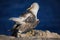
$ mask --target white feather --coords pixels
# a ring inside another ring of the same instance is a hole
[[[36,17],[37,20],[37,15],[39,8],[39,4],[38,3],[34,3],[30,6],[32,7],[30,7],[26,10],[30,10]]]
[[[32,14],[27,14],[26,17],[17,17],[19,18],[13,17],[8,20],[11,20],[16,22],[20,24],[25,24],[24,20],[25,20]]]
[[[27,17],[21,17],[21,16],[17,18],[15,17],[10,18],[9,20],[15,21],[16,22],[20,24],[25,24],[24,20],[28,18],[28,17],[32,15],[28,13],[26,16]],[[39,8],[39,7],[38,3],[33,3],[29,9],[28,7],[28,11],[30,8],[30,10],[36,17],[37,20],[37,15]]]

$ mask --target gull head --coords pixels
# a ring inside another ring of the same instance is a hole
[[[39,4],[35,2],[26,10],[30,10],[36,17],[39,9]]]

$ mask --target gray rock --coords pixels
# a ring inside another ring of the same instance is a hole
[[[48,31],[35,30],[34,31],[35,34],[32,36],[25,37],[27,36],[23,37],[20,37],[18,38],[10,36],[2,35],[0,35],[0,40],[60,40],[60,35],[59,34]],[[28,34],[27,33],[27,35],[28,35]]]

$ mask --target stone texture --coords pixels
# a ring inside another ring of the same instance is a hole
[[[28,32],[25,34],[21,34],[22,37],[17,38],[15,37],[4,35],[0,35],[0,40],[60,40],[60,35],[56,33],[48,31],[49,30],[45,31],[37,30],[33,30],[29,32]]]

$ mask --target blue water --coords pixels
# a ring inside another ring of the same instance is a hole
[[[40,7],[40,9],[38,13],[38,18],[40,19],[40,23],[38,25],[35,29],[44,30],[45,31],[46,30],[50,30],[51,32],[55,32],[60,34],[60,1],[58,0],[0,0],[0,34],[11,35],[11,32],[7,31],[13,27],[14,23],[15,22],[11,21],[7,20],[11,17],[17,17],[21,14],[34,2],[35,2],[39,3]]]

